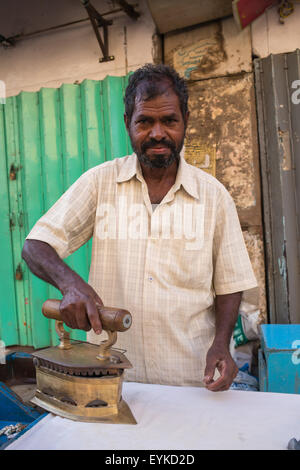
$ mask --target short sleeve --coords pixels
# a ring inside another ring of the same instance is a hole
[[[214,266],[213,285],[216,295],[222,295],[247,290],[258,286],[253,270],[243,236],[236,208],[233,199],[225,189],[220,195],[216,216],[216,222],[213,246],[213,262]]]
[[[92,168],[82,175],[36,223],[26,238],[43,241],[51,245],[62,259],[66,258],[88,241],[93,234],[96,209],[97,193],[97,187],[95,181],[95,175]]]

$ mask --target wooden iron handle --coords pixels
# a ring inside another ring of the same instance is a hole
[[[128,330],[131,326],[132,320],[131,314],[127,310],[108,307],[98,306],[98,310],[103,329],[107,331],[118,331],[120,332]],[[42,312],[45,317],[59,321],[63,321],[61,316],[60,309],[60,305],[61,301],[56,299],[49,299],[45,301],[42,307]]]

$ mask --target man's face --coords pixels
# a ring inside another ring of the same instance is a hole
[[[182,148],[184,139],[187,116],[183,120],[178,97],[174,91],[169,88],[162,94],[147,100],[140,99],[136,100],[135,108],[130,122],[125,114],[125,123],[131,140],[132,146],[140,162],[152,168],[165,168],[171,165],[175,160],[179,160],[179,154]]]

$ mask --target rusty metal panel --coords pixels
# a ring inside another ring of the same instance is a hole
[[[0,113],[1,201],[1,213],[2,217],[0,250],[2,262],[0,273],[1,294],[0,299],[0,339],[7,345],[19,344],[38,348],[57,343],[57,336],[54,330],[54,324],[41,315],[41,304],[49,297],[61,297],[60,292],[31,274],[21,256],[22,249],[26,235],[38,219],[83,172],[94,166],[110,159],[123,156],[132,152],[123,121],[124,106],[123,97],[128,77],[107,77],[101,81],[86,80],[80,84],[65,84],[57,89],[44,88],[37,92],[22,92],[16,97],[7,98],[6,104],[0,104]],[[87,281],[91,254],[91,243],[89,242],[65,261]],[[71,336],[76,339],[85,339],[86,335],[84,331],[74,330]]]
[[[255,64],[255,70],[258,110],[259,133],[261,153],[262,181],[264,216],[265,225],[267,274],[268,280],[270,322],[275,323],[300,323],[300,288],[299,241],[299,212],[300,182],[299,146],[300,130],[299,126],[300,114],[300,106],[297,91],[300,87],[299,50],[293,53],[272,55],[264,59],[256,59]]]

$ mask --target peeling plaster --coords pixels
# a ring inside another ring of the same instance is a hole
[[[190,126],[187,133],[196,134],[203,143],[211,147],[215,146],[217,163],[216,175],[229,191],[240,209],[247,209],[256,205],[255,184],[255,177],[253,163],[253,141],[251,123],[251,105],[250,94],[253,83],[252,74],[245,74],[233,78],[224,77],[197,82],[189,84],[190,98]]]
[[[258,305],[260,310],[260,322],[266,322],[267,320],[266,294],[265,289],[265,279],[264,256],[264,246],[263,241],[262,234],[252,229],[248,231],[243,231],[243,234],[245,242],[256,278],[257,279],[258,287],[245,292],[244,295],[244,299],[250,303],[254,305]]]

